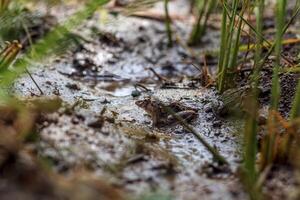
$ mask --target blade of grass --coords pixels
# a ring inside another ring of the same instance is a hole
[[[224,73],[225,73],[224,65],[225,53],[227,51],[224,51],[226,47],[226,41],[227,23],[227,13],[225,7],[223,7],[222,19],[221,34],[221,43],[219,53],[218,70],[218,89],[219,91],[223,90],[222,85],[224,76],[221,75]]]
[[[281,90],[280,87],[279,70],[280,72],[280,58],[282,47],[282,43],[283,35],[287,26],[284,26],[285,21],[286,5],[286,0],[277,0],[276,3],[276,40],[274,48],[276,58],[275,63],[275,67],[273,67],[272,81],[271,94],[271,100],[268,119],[268,134],[264,140],[262,148],[262,155],[263,159],[261,165],[261,169],[263,170],[274,161],[275,154],[276,148],[275,146],[278,139],[278,131],[276,127],[277,121],[278,121],[276,117],[279,104]]]
[[[165,24],[167,33],[168,41],[168,46],[171,47],[172,47],[173,43],[172,38],[171,20],[170,15],[169,17],[169,13],[168,6],[169,0],[164,0],[165,17]]]
[[[255,50],[257,44],[253,43],[252,44],[248,45],[250,44],[241,45],[239,48],[240,53],[241,52],[245,52],[249,50]],[[288,38],[290,39],[286,39],[282,41],[282,45],[288,45],[292,44],[291,45],[300,43],[300,39],[298,38]],[[264,42],[262,46],[263,46],[264,49],[268,49],[270,48],[266,46],[270,46],[268,45],[269,43],[271,48],[274,44],[274,41],[267,41],[269,42]]]
[[[6,70],[0,74],[4,77],[1,81],[1,86],[5,88],[10,86],[17,77],[21,74],[25,72],[27,67],[28,67],[34,62],[39,62],[46,58],[50,55],[54,55],[53,49],[58,49],[58,47],[63,48],[60,44],[62,40],[68,40],[67,36],[69,36],[70,30],[79,25],[86,19],[94,13],[98,7],[103,5],[109,1],[107,0],[90,0],[85,6],[84,8],[74,14],[67,20],[62,24],[57,26],[50,32],[41,40],[32,46],[30,50],[21,58],[17,61],[14,65],[15,70],[13,71]],[[2,90],[0,90],[2,97],[6,93]]]
[[[235,75],[234,71],[237,65],[237,59],[239,50],[240,42],[241,31],[243,23],[241,19],[238,19],[238,23],[237,32],[235,35],[234,44],[231,55],[231,57],[229,65],[229,72],[227,76],[228,82],[230,82],[229,85],[233,85]],[[246,1],[245,3],[246,5],[248,1]],[[243,8],[245,9],[247,6],[247,5]]]
[[[294,99],[292,106],[290,115],[290,119],[293,120],[299,117],[300,117],[300,82],[299,80],[297,87]]]
[[[256,170],[257,141],[258,121],[258,109],[259,105],[258,100],[258,90],[261,67],[260,68],[259,62],[261,58],[262,53],[263,41],[262,37],[260,37],[263,33],[263,22],[264,4],[264,0],[256,0],[256,5],[254,10],[256,18],[256,43],[257,43],[255,51],[254,69],[254,73],[252,78],[254,83],[252,87],[247,109],[248,111],[246,117],[244,135],[245,146],[244,151],[244,168],[245,172],[244,176],[246,183],[245,183],[251,199],[261,199],[261,191],[257,184],[258,174]]]
[[[277,32],[276,30],[275,49],[275,54],[276,58],[275,62],[275,66],[273,69],[272,81],[271,96],[271,109],[276,110],[278,109],[280,94],[280,83],[279,76],[280,62],[280,58],[282,46],[282,42],[284,26],[285,16],[286,0],[277,0],[276,5],[276,26]]]

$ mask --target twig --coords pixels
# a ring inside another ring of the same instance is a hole
[[[147,68],[159,79],[159,81],[163,82],[167,82],[168,80],[164,77],[159,74],[151,67]]]
[[[44,95],[44,93],[35,80],[32,75],[26,67],[25,69],[26,73],[28,74],[30,78],[38,89],[40,91],[41,95]]]
[[[134,85],[135,89],[140,88],[144,90],[146,92],[152,91],[145,86],[139,83],[137,83]]]

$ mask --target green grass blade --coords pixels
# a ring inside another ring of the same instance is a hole
[[[276,5],[276,25],[277,33],[276,31],[275,54],[276,58],[275,62],[275,66],[273,70],[272,84],[271,95],[271,109],[276,110],[278,109],[279,102],[280,96],[280,82],[279,77],[280,63],[282,44],[282,39],[283,35],[282,33],[284,29],[285,18],[286,0],[277,0]]]
[[[225,73],[224,66],[224,62],[226,45],[227,41],[226,43],[227,23],[227,13],[225,8],[223,7],[222,19],[221,34],[221,41],[219,53],[218,68],[218,90],[221,91],[223,90],[223,85],[224,79],[223,81],[224,76],[222,75]]]
[[[292,120],[297,118],[300,117],[300,82],[299,80],[297,87],[294,99],[292,106],[291,112],[290,115],[290,119]]]
[[[259,62],[261,58],[262,48],[263,44],[263,40],[261,36],[262,35],[263,19],[264,4],[264,0],[256,0],[256,5],[254,10],[256,18],[256,43],[257,43],[255,51],[254,72],[252,79],[253,83],[253,88],[251,88],[251,92],[249,100],[247,109],[247,113],[246,117],[244,135],[245,146],[244,151],[244,167],[245,173],[244,180],[251,199],[257,199],[261,198],[261,192],[260,187],[257,187],[257,182],[258,174],[256,168],[257,143],[258,119],[258,110],[259,106],[258,97],[258,90],[260,70]]]
[[[165,23],[166,29],[168,40],[168,45],[169,47],[173,46],[172,35],[171,23],[171,19],[169,15],[168,5],[169,1],[170,0],[164,0],[165,17]]]
[[[1,81],[2,87],[6,87],[10,86],[13,82],[20,74],[24,73],[29,66],[34,62],[39,62],[55,52],[51,51],[54,49],[58,49],[61,45],[61,41],[67,40],[71,30],[78,26],[86,19],[94,13],[99,6],[103,5],[109,1],[107,0],[90,0],[85,6],[84,8],[74,14],[62,24],[57,26],[42,39],[31,47],[31,49],[21,58],[14,64],[14,72],[7,70],[0,74],[4,77]]]

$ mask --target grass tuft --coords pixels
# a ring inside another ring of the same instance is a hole
[[[209,0],[208,2],[204,1],[197,0],[196,2],[197,12],[197,19],[192,29],[189,40],[188,41],[188,45],[190,45],[191,46],[200,44],[202,38],[206,31],[208,20],[211,14],[216,7],[217,5],[217,1],[215,0]]]
[[[235,73],[237,66],[237,60],[239,48],[241,32],[242,30],[243,20],[236,16],[243,16],[249,4],[249,1],[245,1],[242,5],[242,10],[241,8],[240,12],[238,7],[241,1],[238,0],[233,0],[231,4],[228,4],[226,0],[222,2],[223,8],[222,24],[221,37],[220,53],[219,57],[218,70],[218,79],[217,86],[218,90],[222,93],[226,90],[234,87]]]

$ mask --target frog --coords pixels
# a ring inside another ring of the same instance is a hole
[[[241,116],[247,113],[251,113],[249,105],[246,105],[250,103],[249,102],[250,95],[252,95],[250,90],[252,89],[251,86],[247,85],[237,89],[229,89],[224,92],[220,97],[220,101],[217,101],[213,103],[212,110],[216,116],[224,117],[228,115],[229,113],[234,114],[237,116]],[[265,125],[267,120],[265,116],[264,117],[264,113],[263,109],[259,109],[257,121],[259,125]],[[258,88],[258,93],[260,93],[262,89]]]
[[[250,86],[246,86],[236,89],[229,89],[223,92],[220,96],[219,100],[212,103],[212,110],[216,116],[220,116],[223,117],[228,115],[228,113],[233,113],[237,114],[242,112],[243,113],[244,112],[245,100],[248,96],[250,90]]]
[[[174,116],[170,114],[163,108],[163,104],[160,101],[150,97],[141,100],[137,100],[135,103],[137,106],[141,108],[149,114],[151,118],[153,127],[161,127],[169,125],[173,125],[177,123],[178,121]],[[181,117],[185,122],[190,122],[196,118],[198,116],[197,111],[195,108],[187,107],[189,106],[184,105],[178,101],[173,102],[169,103],[164,103],[164,106],[166,106],[171,109],[175,112],[177,116]]]

